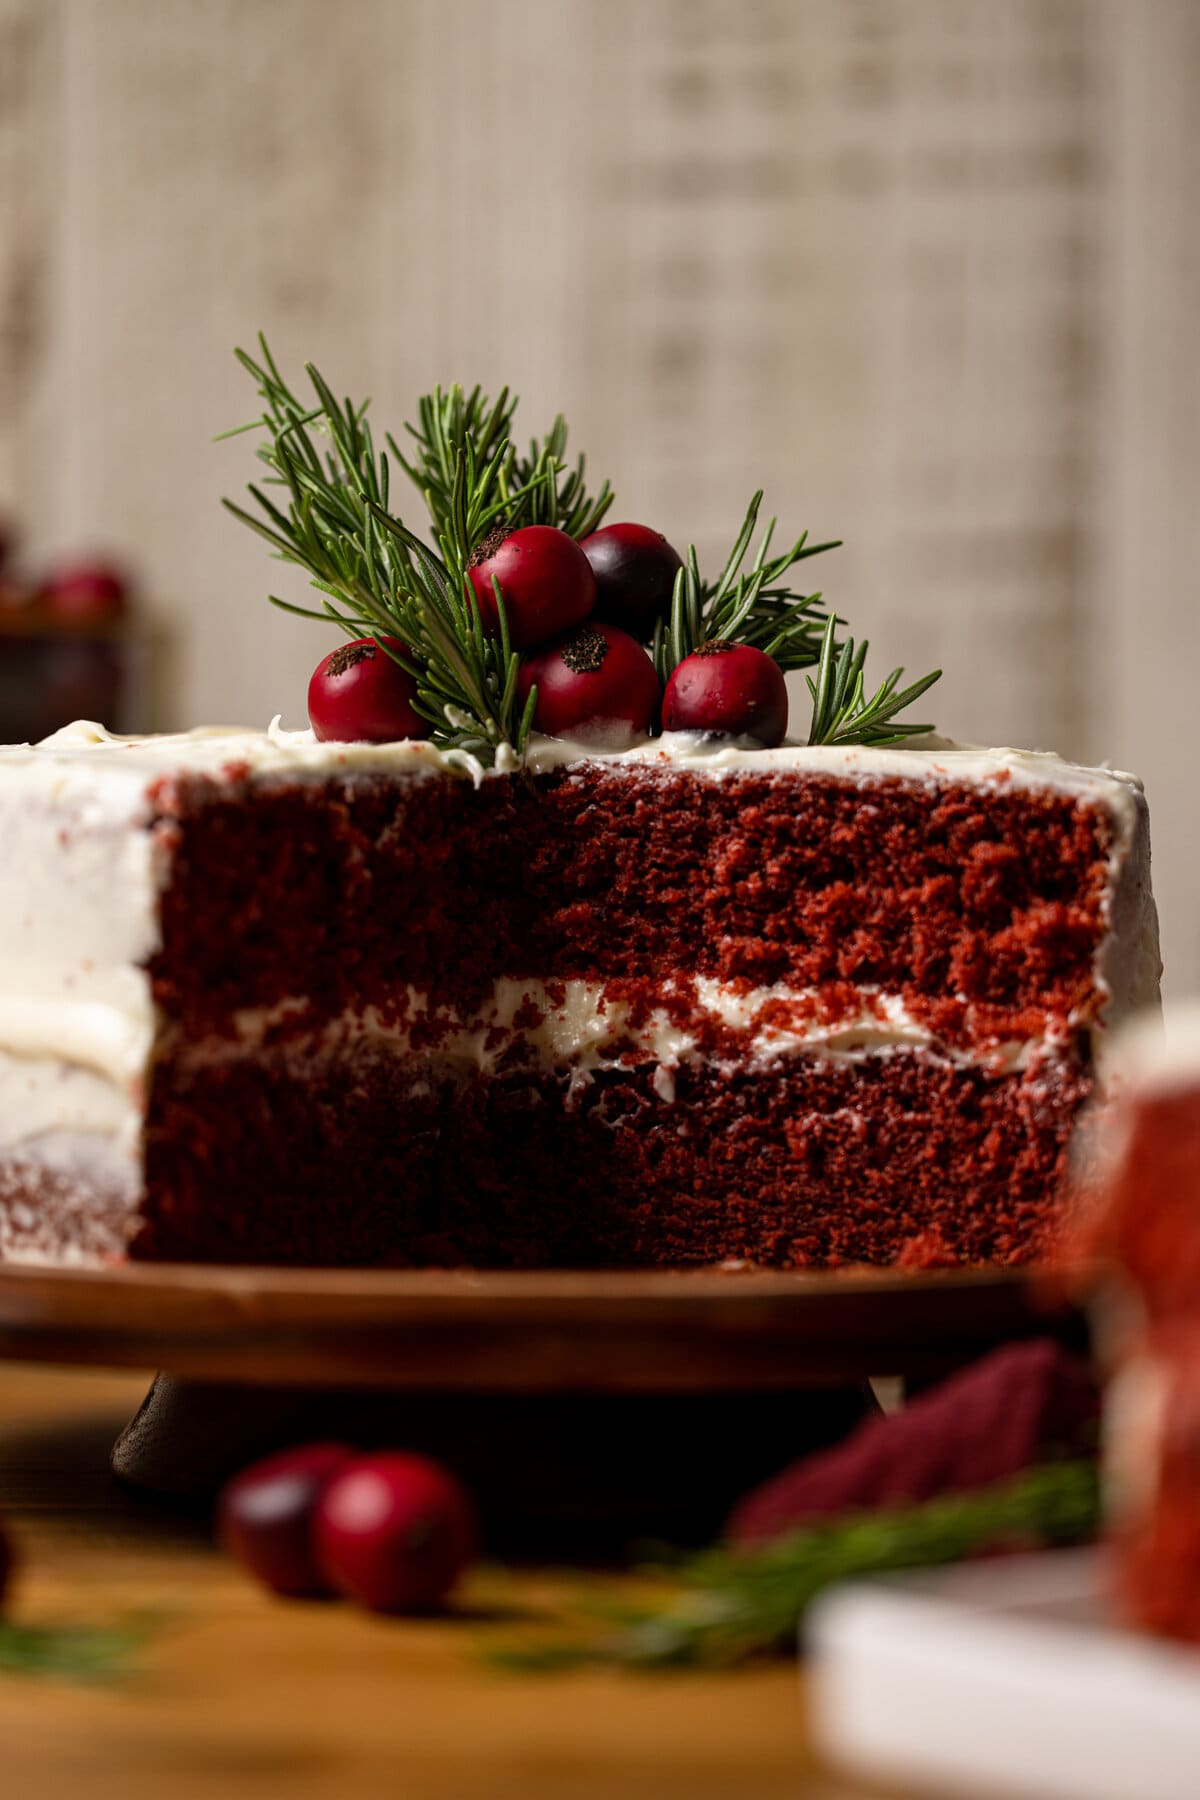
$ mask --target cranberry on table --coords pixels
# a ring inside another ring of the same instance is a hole
[[[478,1535],[473,1509],[464,1489],[447,1470],[424,1456],[399,1452],[383,1452],[359,1457],[339,1471],[321,1495],[313,1524],[318,1562],[329,1585],[372,1610],[395,1613],[420,1613],[435,1609],[476,1554]]]
[[[594,572],[596,583],[595,618],[615,623],[641,641],[649,641],[656,622],[669,616],[676,574],[683,566],[680,556],[661,533],[640,524],[624,522],[604,526],[581,541],[580,546]]]
[[[39,590],[39,598],[47,611],[57,617],[79,623],[101,623],[114,621],[123,615],[129,598],[129,584],[122,572],[107,562],[66,564],[51,572]]]
[[[476,546],[468,572],[485,633],[495,638],[501,634],[492,578],[500,584],[512,647],[526,650],[560,634],[588,617],[595,605],[596,583],[589,561],[573,538],[554,527],[533,524],[508,533],[498,526]]]
[[[595,743],[606,737],[623,740],[650,731],[660,700],[660,684],[651,659],[635,639],[615,625],[590,621],[555,644],[534,654],[523,663],[518,675],[518,699],[523,705],[533,684],[538,687],[532,726],[538,731],[555,738],[580,735]]]
[[[752,646],[716,641],[702,646],[678,664],[667,681],[663,699],[662,719],[664,731],[694,731],[724,736],[750,737],[770,748],[784,741],[788,717],[788,697],[783,673],[773,659]]]
[[[286,1451],[257,1462],[227,1483],[218,1500],[218,1534],[224,1549],[268,1587],[279,1594],[298,1597],[324,1594],[330,1591],[313,1553],[313,1514],[320,1496],[335,1474],[353,1460],[355,1453],[347,1444],[315,1443]]]
[[[414,710],[417,682],[380,645],[389,646],[399,654],[408,654],[405,646],[395,638],[382,638],[379,643],[369,637],[340,645],[323,659],[310,678],[307,699],[308,713],[315,736],[322,741],[354,741],[387,742],[399,739],[428,737],[432,725]]]

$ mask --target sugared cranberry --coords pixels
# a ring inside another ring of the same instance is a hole
[[[669,614],[676,574],[683,565],[679,555],[661,533],[643,525],[622,522],[604,526],[581,541],[580,546],[595,573],[597,593],[594,617],[615,623],[644,643],[651,638],[657,620]]]
[[[495,603],[493,577],[499,582],[505,607],[511,645],[517,649],[526,649],[542,643],[584,620],[593,610],[597,589],[591,566],[579,545],[566,533],[548,525],[530,525],[506,534],[498,527],[476,547],[468,573],[486,634],[500,636],[499,619]]]
[[[323,1594],[330,1591],[314,1555],[313,1518],[318,1500],[331,1479],[354,1459],[354,1450],[340,1443],[316,1443],[277,1454],[252,1465],[226,1484],[218,1500],[218,1533],[224,1548],[263,1583],[277,1593],[298,1596]]]
[[[416,1454],[388,1452],[362,1456],[340,1470],[324,1491],[317,1506],[314,1524],[318,1562],[329,1584],[372,1610],[402,1613],[430,1611],[441,1602],[477,1550],[477,1528],[471,1503],[457,1480],[437,1463]]]
[[[415,711],[416,682],[374,639],[358,639],[339,646],[321,661],[310,680],[307,698],[309,718],[316,737],[323,741],[358,741],[385,742],[407,738],[424,738],[430,734],[431,724]],[[380,641],[405,655],[405,646],[393,637]]]
[[[53,571],[41,586],[39,597],[48,612],[57,617],[79,623],[110,622],[120,617],[125,610],[129,595],[129,585],[126,577],[111,564],[97,563],[65,565]]]
[[[678,664],[668,679],[663,698],[662,718],[664,731],[695,731],[725,736],[749,736],[768,747],[781,744],[787,729],[788,699],[783,673],[773,659],[754,647],[718,641],[704,645]]]
[[[538,690],[533,723],[535,729],[553,737],[581,736],[592,743],[626,741],[632,735],[646,733],[652,724],[660,696],[660,683],[650,658],[632,636],[614,625],[589,621],[556,643],[526,659],[518,674],[518,696],[523,703],[535,682]]]

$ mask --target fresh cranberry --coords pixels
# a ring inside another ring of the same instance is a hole
[[[351,1462],[356,1453],[345,1444],[315,1443],[271,1456],[249,1467],[225,1485],[218,1502],[218,1534],[225,1549],[263,1583],[279,1594],[299,1596],[325,1594],[330,1590],[314,1557],[313,1516],[320,1495],[337,1472]]]
[[[662,719],[664,731],[695,731],[724,736],[751,737],[767,748],[780,744],[785,736],[788,717],[788,698],[783,673],[773,660],[755,647],[717,641],[703,646],[679,663],[667,681],[663,699]]]
[[[492,578],[498,581],[504,602],[511,646],[524,650],[542,643],[586,619],[595,605],[596,585],[591,566],[579,545],[566,533],[547,525],[530,525],[506,534],[499,527],[487,536],[475,550],[468,573],[486,634],[495,637],[501,635]]]
[[[124,575],[111,565],[98,562],[62,566],[52,572],[42,585],[38,596],[48,612],[57,617],[79,623],[105,623],[119,618],[125,610],[129,595],[129,584]]]
[[[416,681],[372,638],[349,641],[328,654],[315,670],[308,686],[307,704],[311,725],[318,740],[387,742],[407,738],[424,738],[430,734],[431,724],[415,711]],[[406,647],[396,638],[384,638],[380,642],[405,655]]]
[[[624,522],[604,526],[581,541],[580,545],[594,572],[597,590],[595,618],[615,623],[644,643],[651,638],[656,621],[668,617],[677,573],[683,566],[680,556],[662,534],[646,526]]]
[[[388,1452],[362,1456],[341,1469],[320,1497],[314,1523],[317,1558],[329,1584],[372,1610],[401,1613],[424,1612],[437,1607],[476,1552],[477,1532],[473,1509],[459,1482],[437,1463],[416,1454]]]
[[[554,737],[581,736],[595,743],[604,738],[624,740],[650,730],[660,698],[660,685],[653,664],[643,648],[629,634],[612,624],[590,621],[559,641],[525,660],[518,674],[518,694],[522,704],[535,682],[538,690],[533,721],[534,729]]]

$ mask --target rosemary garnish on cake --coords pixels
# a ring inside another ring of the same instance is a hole
[[[785,579],[798,563],[837,546],[801,537],[772,557],[773,519],[750,557],[763,494],[756,493],[719,576],[705,580],[693,545],[682,559],[660,534],[641,524],[603,524],[614,500],[609,482],[589,492],[584,457],[567,461],[567,424],[562,416],[521,450],[514,435],[515,396],[453,386],[423,395],[401,443],[388,432],[377,449],[364,401],[340,400],[313,365],[305,365],[311,398],[293,392],[261,336],[258,357],[236,351],[263,401],[261,416],[225,436],[261,430],[257,454],[268,472],[249,488],[254,510],[225,500],[227,510],[266,540],[279,560],[304,567],[323,600],[311,608],[270,595],[283,610],[337,624],[352,642],[323,659],[309,685],[309,715],[318,737],[374,740],[421,736],[489,762],[522,759],[532,729],[612,747],[658,730],[686,730],[768,746],[784,740],[788,708],[783,672],[816,667],[809,743],[886,745],[930,729],[895,717],[938,679],[938,671],[900,691],[898,668],[868,700],[862,675],[867,644],[841,643],[819,593],[799,593]],[[416,531],[395,507],[392,469],[413,483],[428,515]]]

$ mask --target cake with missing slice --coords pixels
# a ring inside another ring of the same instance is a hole
[[[0,751],[0,969],[0,1231],[6,1256],[133,1257],[302,1263],[552,1265],[1022,1262],[1040,1254],[1053,1227],[1072,1129],[1112,1022],[1157,983],[1144,804],[1136,782],[1045,757],[952,748],[723,750],[672,736],[608,756],[537,742],[520,774],[491,771],[428,744],[320,745],[308,733],[208,734],[127,741],[81,726],[33,748]]]
[[[865,687],[865,653],[813,595],[792,591],[789,572],[826,545],[752,546],[761,494],[714,579],[645,525],[602,523],[611,493],[587,494],[582,460],[568,467],[561,419],[524,457],[513,447],[510,398],[437,391],[420,403],[408,454],[377,455],[360,406],[339,402],[314,370],[309,400],[293,395],[264,346],[252,372],[272,489],[233,511],[308,573],[349,641],[322,659],[309,686],[310,733],[216,731],[125,741],[87,724],[0,755],[0,1242],[4,1256],[385,1265],[616,1266],[1020,1263],[1041,1255],[1055,1226],[1069,1143],[1113,1021],[1158,987],[1145,802],[1135,779],[1041,755],[960,748],[899,717],[937,678]],[[431,513],[429,534],[410,531],[389,498],[392,466],[413,477]],[[811,669],[805,741],[789,743],[786,671]]]

